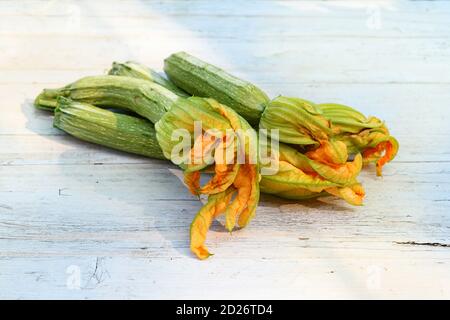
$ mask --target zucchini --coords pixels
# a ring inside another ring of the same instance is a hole
[[[54,126],[79,139],[118,150],[157,159],[165,159],[162,151],[157,141],[155,128],[153,124],[147,120],[127,115],[120,114],[84,103],[73,101],[63,97],[58,97],[56,104],[54,122]]]
[[[164,71],[172,82],[185,91],[192,95],[214,99],[223,104],[233,109],[244,118],[253,126],[257,125],[266,105],[269,101],[269,97],[260,89],[251,83],[240,79],[231,75],[218,67],[214,66],[184,52],[178,52],[165,59],[164,64]]]
[[[155,83],[145,80],[128,77],[109,75],[103,76],[92,76],[83,78],[75,82],[58,89],[46,89],[35,99],[35,107],[48,110],[56,107],[57,103],[56,98],[60,96],[66,97],[76,101],[83,102],[102,107],[113,107],[132,111],[153,122],[157,122],[179,97],[169,90]]]
[[[130,61],[124,62],[126,63],[113,62],[112,67],[107,74],[114,75],[131,77],[145,80],[153,82],[158,84],[178,95],[185,97],[189,96],[188,94],[179,88],[169,80],[160,75],[159,73],[146,66],[136,62]]]

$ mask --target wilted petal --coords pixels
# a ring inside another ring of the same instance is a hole
[[[223,212],[230,201],[232,195],[235,190],[230,188],[225,191],[208,197],[208,201],[199,211],[191,224],[190,235],[190,242],[191,251],[200,259],[206,259],[211,255],[205,245],[206,236],[213,219],[215,218]]]
[[[362,202],[365,195],[365,192],[362,186],[358,183],[351,186],[343,187],[337,187],[327,188],[326,191],[327,192],[338,197],[343,199],[352,205],[358,206],[362,205]]]
[[[386,163],[391,161],[395,157],[397,153],[399,148],[399,144],[395,138],[391,136],[389,140],[381,142],[373,148],[366,149],[363,154],[364,160],[366,162],[376,162],[376,167],[377,175],[380,176],[382,175],[382,168]]]
[[[322,146],[312,151],[303,154],[290,147],[280,143],[279,149],[280,153],[280,160],[288,162],[298,169],[303,173],[311,175],[318,175],[322,178],[338,185],[343,185],[354,184],[357,177],[362,167],[362,156],[357,154],[352,162],[343,162],[343,164],[339,164],[337,163],[347,159],[346,152],[345,154],[346,148],[341,142],[335,142],[331,143],[326,141],[322,142]],[[340,148],[342,149],[336,152]]]
[[[332,141],[324,140],[320,142],[320,146],[313,150],[306,153],[306,156],[310,159],[315,160],[319,162],[331,165],[341,164],[345,164],[348,159],[347,147],[344,142],[338,141]]]
[[[170,137],[173,130],[181,128],[187,130],[192,137],[194,133],[194,121],[201,121],[203,134],[193,142],[194,147],[189,146],[191,162],[182,167],[185,171],[185,181],[191,191],[195,194],[209,194],[208,203],[202,208],[193,221],[191,231],[191,248],[201,260],[210,255],[204,244],[207,231],[213,219],[227,208],[226,227],[232,230],[238,217],[240,226],[246,225],[254,215],[259,198],[259,174],[258,163],[252,164],[249,158],[256,158],[257,136],[252,127],[240,116],[236,112],[212,99],[197,98],[179,99],[171,109],[156,125],[158,141],[165,154],[171,154],[172,150],[176,145]],[[210,164],[214,165],[215,176],[205,185],[200,187],[200,170],[206,169]],[[240,155],[238,151],[243,151],[245,163],[239,163]],[[218,130],[219,135],[208,135],[209,130]],[[245,134],[244,140],[237,133],[239,129]],[[238,193],[233,202],[228,206],[234,193]],[[228,135],[229,131],[233,133]]]
[[[356,178],[359,174],[361,170],[363,161],[361,154],[357,154],[352,162],[348,162],[344,164],[340,165],[324,164],[320,162],[316,161],[310,161],[311,167],[323,178],[336,183],[343,185],[353,184]]]
[[[214,167],[215,171],[215,175],[208,183],[199,189],[199,193],[204,194],[213,194],[221,192],[225,190],[232,185],[234,181],[239,170],[239,164],[232,164],[228,165],[224,164],[216,164]]]
[[[338,184],[332,182],[324,179],[316,173],[307,173],[289,163],[284,161],[279,161],[279,171],[274,175],[262,176],[261,183],[261,190],[264,192],[274,194],[279,194],[296,189],[306,189],[312,192],[322,192],[326,187],[338,186]]]
[[[236,197],[226,211],[226,228],[231,232],[235,225],[237,217],[243,214],[242,218],[240,218],[240,226],[246,225],[252,217],[257,205],[259,197],[257,178],[257,174],[254,167],[248,164],[245,164],[240,166],[239,172],[233,184],[233,185],[237,190],[237,195]]]
[[[184,172],[184,181],[190,191],[193,195],[197,195],[199,194],[200,184],[200,171],[194,171],[192,172]]]

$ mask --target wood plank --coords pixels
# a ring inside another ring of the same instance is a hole
[[[61,132],[61,134],[55,135],[0,135],[0,149],[2,149],[2,153],[0,153],[0,165],[25,165],[48,164],[62,165],[69,164],[109,164],[156,163],[156,162],[144,157],[114,150],[90,143],[84,142]],[[161,166],[169,166],[169,164],[161,161]]]
[[[0,297],[37,298],[101,299],[110,298],[135,299],[142,298],[151,299],[275,299],[348,298],[352,299],[387,298],[426,298],[435,295],[437,290],[442,298],[448,298],[448,261],[432,253],[417,253],[412,258],[410,253],[403,253],[400,259],[357,258],[358,253],[347,250],[325,250],[320,254],[329,256],[325,264],[307,249],[303,249],[303,254],[297,260],[283,261],[264,259],[255,260],[247,259],[223,259],[211,260],[203,263],[192,259],[170,260],[122,257],[109,257],[99,256],[35,258],[30,259],[14,258],[0,260],[2,285],[11,289],[8,293],[1,291]],[[74,267],[79,268],[81,275],[81,288],[77,290],[67,286]],[[350,253],[355,257],[342,259]],[[193,270],[188,274],[180,270]]]
[[[200,203],[188,193],[175,173],[174,168],[161,166],[160,162],[146,164],[76,165],[53,166],[49,165],[1,166],[2,182],[0,192],[2,200],[2,240],[33,239],[40,241],[46,246],[45,238],[57,242],[53,237],[70,237],[71,241],[84,241],[87,239],[69,235],[64,226],[75,232],[91,232],[93,238],[104,238],[115,243],[114,232],[143,231],[160,227],[171,229],[169,233],[186,244],[189,224]],[[449,240],[450,219],[446,213],[450,205],[448,197],[449,189],[447,165],[439,163],[428,165],[409,163],[398,163],[394,166],[387,166],[383,178],[376,177],[373,171],[364,171],[361,176],[367,192],[366,206],[362,207],[351,207],[341,200],[330,197],[321,200],[298,202],[280,200],[267,196],[262,201],[257,219],[252,224],[251,233],[263,234],[269,229],[274,230],[268,237],[286,235],[299,228],[315,234],[323,225],[330,233],[325,237],[356,237],[355,247],[375,237],[384,242],[411,240],[436,242]],[[15,252],[16,246],[5,246],[2,253]],[[247,240],[256,244],[261,240],[258,236],[250,236]],[[227,239],[229,235],[219,231],[216,237]],[[235,232],[238,237],[247,232]],[[97,234],[107,230],[110,234]],[[42,255],[42,251],[29,254]],[[414,250],[428,250],[419,247]],[[185,227],[185,231],[178,230]]]
[[[126,16],[141,17],[147,15],[153,10],[160,15],[169,16],[209,16],[213,15],[226,16],[246,16],[250,17],[261,16],[269,17],[273,16],[282,17],[321,15],[325,14],[336,15],[343,14],[349,16],[359,15],[370,6],[377,6],[388,14],[404,14],[417,16],[421,13],[432,15],[446,14],[450,13],[446,0],[440,1],[416,0],[412,1],[368,0],[363,2],[355,0],[311,1],[292,0],[284,1],[250,0],[246,1],[234,0],[223,2],[214,2],[207,0],[186,1],[182,0],[169,0],[165,1],[153,0],[137,0],[115,1],[113,5],[105,5],[109,0],[102,0],[93,2],[88,0],[67,1],[56,1],[29,0],[18,3],[13,0],[1,1],[2,16],[19,16],[23,15],[44,16],[70,16],[78,8],[83,15],[99,17],[116,16]]]
[[[192,259],[188,249],[188,226],[200,203],[192,199],[175,178],[161,169],[146,165],[79,166],[24,166],[1,167],[1,176],[16,182],[5,187],[1,184],[2,214],[0,220],[1,240],[0,278],[3,285],[15,288],[1,296],[32,297],[94,297],[203,298],[207,296],[246,298],[258,291],[258,297],[391,297],[425,297],[439,290],[440,297],[449,297],[448,249],[438,247],[398,245],[393,241],[449,242],[448,195],[448,172],[445,165],[421,166],[414,164],[400,164],[387,168],[383,183],[371,173],[362,174],[369,195],[365,206],[360,208],[351,207],[339,200],[328,198],[319,201],[293,202],[264,197],[257,215],[248,228],[229,234],[217,223],[208,234],[208,245],[216,255],[205,263]],[[79,266],[82,273],[82,290],[67,290],[67,266]],[[98,283],[90,278],[99,258],[104,278]],[[245,284],[246,290],[234,292],[232,287]],[[228,278],[217,291],[217,278]],[[380,283],[372,283],[373,272]],[[259,290],[264,277],[264,290]],[[22,280],[12,282],[20,274]],[[134,288],[132,296],[126,288]],[[39,185],[39,192],[32,191]],[[30,286],[40,291],[29,290]]]
[[[219,7],[208,2],[195,1],[189,4],[189,10],[180,11],[187,8],[183,2],[172,3],[169,8],[162,2],[153,2],[146,5],[136,2],[123,2],[111,12],[104,9],[94,9],[98,6],[94,3],[73,2],[64,4],[56,3],[45,10],[40,6],[31,11],[34,5],[27,7],[26,12],[8,13],[8,9],[0,11],[0,35],[65,35],[110,36],[114,29],[114,35],[127,36],[131,37],[141,34],[143,30],[151,30],[152,35],[166,34],[172,38],[188,37],[252,40],[257,39],[273,40],[280,37],[294,41],[302,38],[323,37],[378,37],[415,38],[419,37],[436,38],[448,38],[450,27],[447,22],[450,14],[445,8],[434,3],[412,12],[405,3],[390,8],[386,6],[366,3],[350,9],[340,7],[333,2],[288,2],[284,3],[262,2],[254,3],[247,1],[238,3],[226,2]],[[327,19],[327,24],[322,23],[321,19]],[[375,14],[377,21],[370,20]],[[258,12],[266,7],[264,14]],[[238,5],[240,10],[234,10]]]
[[[103,70],[107,69],[112,61],[136,60],[161,69],[163,59],[174,52],[185,50],[224,68],[238,76],[251,80],[286,82],[298,80],[317,83],[330,82],[370,82],[387,83],[391,82],[450,83],[450,67],[447,62],[450,56],[450,39],[422,39],[344,38],[340,39],[332,38],[327,39],[315,38],[308,39],[302,47],[295,41],[290,41],[282,38],[270,42],[262,40],[246,41],[220,39],[208,41],[182,38],[176,41],[165,41],[167,36],[153,37],[151,42],[148,41],[148,34],[144,33],[138,36],[122,38],[116,36],[106,37],[64,36],[0,36],[0,43],[5,57],[0,61],[0,69],[27,71],[26,80],[33,76],[34,72],[40,70],[68,69],[72,70],[77,68]],[[26,56],[18,55],[17,52],[27,52]],[[41,57],[37,65],[35,57]],[[89,48],[89,50],[79,50],[79,48]]]

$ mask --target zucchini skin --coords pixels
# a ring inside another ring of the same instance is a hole
[[[179,88],[169,80],[160,75],[159,73],[152,69],[144,65],[137,62],[131,61],[127,61],[123,63],[113,62],[112,67],[107,74],[112,75],[124,76],[141,79],[153,82],[158,84],[162,86],[176,94],[183,97],[188,97],[189,95],[185,92]]]
[[[270,99],[263,91],[251,83],[240,79],[213,65],[207,63],[185,52],[178,52],[165,59],[164,64],[164,71],[173,83],[191,95],[214,99],[223,104],[233,109],[244,118],[253,126],[257,125],[266,105]]]
[[[63,97],[58,97],[53,125],[71,135],[81,140],[97,144],[121,151],[158,159],[165,159],[156,137],[156,131],[153,124],[148,120],[114,112],[100,108],[94,106],[86,103],[77,102]]]
[[[76,101],[83,102],[97,106],[104,107],[113,107],[130,111],[138,114],[154,123],[158,121],[179,97],[169,90],[155,83],[145,80],[135,78],[109,75],[95,76],[85,77],[75,82],[58,89],[44,89],[42,93],[36,98],[35,103],[36,107],[46,110],[56,107],[56,97],[61,96],[66,97]]]

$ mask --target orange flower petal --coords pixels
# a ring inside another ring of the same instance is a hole
[[[340,141],[333,141],[321,140],[320,143],[320,147],[312,151],[307,152],[306,155],[309,158],[316,161],[331,165],[341,164],[345,164],[348,158],[348,154],[346,144]]]
[[[342,185],[353,184],[356,178],[361,171],[363,162],[361,154],[357,154],[352,162],[348,162],[344,164],[336,165],[325,164],[320,162],[314,161],[310,161],[311,167],[321,176],[325,179]]]
[[[246,164],[240,166],[239,172],[233,184],[238,192],[237,196],[226,211],[226,222],[225,227],[231,232],[235,225],[237,217],[247,208],[250,210],[246,213],[246,216],[249,216],[252,210],[255,199],[250,200],[252,196],[252,191],[256,188],[255,183],[256,173],[253,166]]]
[[[193,195],[197,195],[199,194],[200,184],[200,171],[196,171],[192,172],[184,172],[184,181],[187,186],[189,190]]]
[[[376,162],[376,171],[378,176],[382,176],[382,167],[387,163],[391,161],[396,155],[399,149],[399,145],[397,141],[394,137],[390,136],[389,140],[381,142],[377,145],[375,147],[366,149],[363,153],[363,157],[366,162]]]
[[[215,172],[215,176],[205,185],[199,190],[199,193],[204,194],[213,194],[221,192],[227,189],[231,185],[232,185],[234,181],[239,170],[239,164],[229,164],[231,165],[223,164],[216,164],[214,168]]]
[[[345,187],[334,187],[325,189],[325,191],[331,194],[343,199],[347,202],[352,205],[358,206],[362,205],[362,202],[365,195],[365,192],[361,184],[354,184],[356,185]]]
[[[199,211],[191,224],[190,235],[190,247],[192,252],[200,259],[207,259],[211,254],[208,250],[205,245],[206,236],[213,219],[223,212],[230,201],[235,190],[234,188],[230,188],[225,191],[208,197],[208,201]]]

